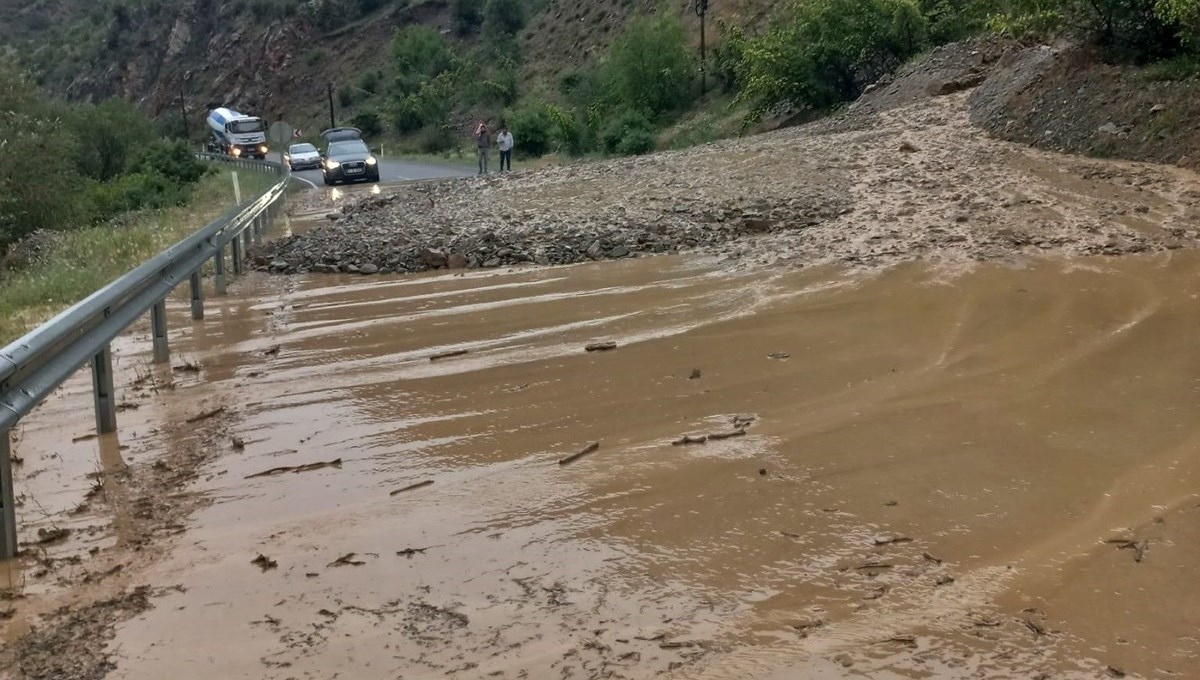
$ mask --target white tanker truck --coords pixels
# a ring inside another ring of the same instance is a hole
[[[265,159],[268,150],[265,124],[261,118],[245,115],[228,108],[217,108],[210,112],[207,121],[213,135],[209,149],[237,157]]]

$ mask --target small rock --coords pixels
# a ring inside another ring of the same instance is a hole
[[[1123,131],[1115,123],[1109,122],[1099,127],[1097,131],[1103,134],[1118,135]]]
[[[333,212],[326,215],[326,218],[331,221],[338,221],[343,219],[344,215],[340,212]]]
[[[447,266],[451,269],[462,269],[468,266],[467,258],[461,254],[453,253],[447,257]]]
[[[373,264],[367,264],[361,265],[358,269],[358,273],[365,275],[370,275],[379,273],[380,269],[379,267]]]
[[[270,268],[275,271],[285,271],[289,266],[288,262],[284,260],[280,259],[279,260],[275,260],[270,263]]]
[[[599,240],[592,242],[586,250],[585,253],[587,257],[593,260],[596,260],[600,258],[602,252]]]
[[[625,245],[618,245],[609,251],[608,256],[615,259],[623,258],[629,255],[630,251]]]
[[[1166,105],[1162,104],[1156,104],[1150,108],[1150,114],[1156,114],[1166,110],[1167,109]]]
[[[919,150],[916,146],[911,143],[907,141],[903,141],[899,147],[899,151],[907,153],[911,153],[916,152]]]
[[[501,259],[493,257],[484,261],[482,266],[486,268],[493,268],[501,266]]]
[[[426,249],[421,254],[421,260],[426,266],[432,269],[438,269],[447,266],[448,258],[444,253],[438,250],[430,249]],[[463,264],[465,267],[465,258]]]

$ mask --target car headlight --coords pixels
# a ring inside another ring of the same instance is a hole
[[[372,156],[367,158],[366,161],[367,165],[373,166],[377,164],[377,159]]]
[[[242,151],[239,147],[234,147],[232,151],[232,155],[236,157],[241,155]]]
[[[338,161],[331,159],[326,159],[326,167],[329,169],[334,169],[340,166],[340,164]]]
[[[265,145],[259,145],[258,149],[260,153],[267,153],[268,149],[269,148]]]

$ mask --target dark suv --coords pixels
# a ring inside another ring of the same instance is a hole
[[[323,157],[322,170],[325,186],[360,181],[378,182],[380,178],[378,162],[362,139],[360,131],[355,128],[335,128],[321,133],[328,143]]]

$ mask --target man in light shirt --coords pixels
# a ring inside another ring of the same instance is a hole
[[[501,123],[500,132],[496,139],[498,148],[500,153],[500,170],[503,171],[507,168],[511,172],[511,160],[514,143],[513,137],[506,124]]]

